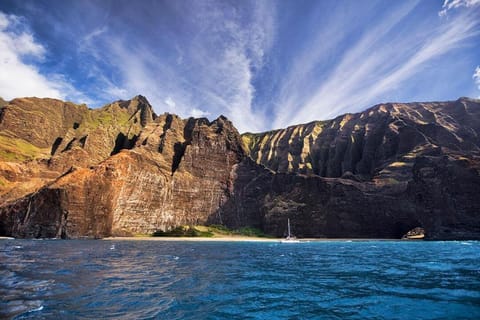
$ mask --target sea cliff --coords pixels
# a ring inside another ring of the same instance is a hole
[[[24,98],[5,102],[0,111],[0,235],[19,237],[97,238],[151,233],[184,225],[222,224],[232,228],[247,226],[259,228],[269,235],[284,236],[288,217],[298,237],[321,237],[400,238],[414,227],[424,228],[426,239],[480,239],[480,101],[464,98],[448,102],[380,104],[360,113],[343,115],[329,121],[318,121],[263,133],[247,133],[240,135],[231,122],[222,116],[213,121],[203,118],[182,119],[174,114],[156,115],[146,97],[136,96],[130,100],[114,102],[98,109],[52,99]]]

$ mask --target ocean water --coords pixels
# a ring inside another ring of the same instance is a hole
[[[291,244],[244,242],[203,242],[52,240],[0,240],[0,318],[27,319],[462,319],[480,319],[480,242],[472,241],[460,242],[340,241]]]

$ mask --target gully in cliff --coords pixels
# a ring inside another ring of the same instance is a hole
[[[294,232],[308,238],[400,238],[413,227],[420,226],[428,231],[428,240],[453,240],[480,239],[480,199],[477,194],[480,189],[480,99],[461,98],[455,101],[415,103],[383,103],[360,113],[343,115],[331,120],[315,121],[278,130],[240,135],[232,123],[222,115],[212,122],[205,118],[184,119],[168,113],[157,116],[145,97],[137,96],[129,100],[119,100],[97,109],[53,99],[27,98],[14,99],[0,109],[0,236],[23,238],[41,237],[91,238],[152,233],[156,230],[192,224],[199,225],[222,224],[233,228],[260,227],[264,233],[284,238],[283,217],[295,216]],[[420,233],[405,236],[410,239],[421,239]]]

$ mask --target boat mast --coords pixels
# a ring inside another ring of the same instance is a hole
[[[290,222],[289,218],[287,219],[288,223],[288,238],[292,237],[291,236],[290,227]]]

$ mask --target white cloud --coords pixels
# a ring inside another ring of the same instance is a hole
[[[205,103],[211,103],[217,106],[216,112],[224,114],[233,121],[240,132],[249,130],[256,131],[265,128],[266,119],[260,110],[255,110],[253,104],[255,96],[255,89],[253,83],[255,76],[255,71],[263,67],[266,54],[271,48],[275,34],[275,4],[257,1],[249,2],[251,6],[247,17],[243,16],[233,8],[227,5],[214,7],[207,5],[202,5],[196,10],[201,29],[207,31],[199,34],[198,40],[192,44],[195,54],[194,58],[201,67],[203,76],[200,80],[209,98]]]
[[[106,94],[110,97],[115,98],[112,100],[121,99],[125,99],[129,98],[128,92],[129,91],[124,88],[119,87],[108,81],[108,82],[105,89],[104,90]]]
[[[83,40],[84,42],[88,42],[92,40],[92,39],[101,35],[107,32],[108,28],[106,26],[102,26],[102,27],[95,28],[95,29],[86,35],[84,36]]]
[[[373,26],[356,42],[350,43],[344,54],[338,57],[335,66],[329,74],[325,76],[325,80],[318,84],[312,71],[318,63],[326,60],[325,55],[343,41],[342,36],[348,36],[348,31],[342,22],[332,21],[327,33],[320,33],[319,38],[314,44],[313,49],[307,48],[295,66],[299,70],[307,70],[306,76],[295,73],[295,77],[287,82],[296,85],[297,91],[292,95],[290,91],[290,85],[283,88],[281,99],[287,99],[279,102],[280,108],[273,127],[284,127],[292,124],[310,121],[314,119],[324,119],[336,115],[343,109],[356,103],[358,107],[359,100],[368,98],[365,93],[365,87],[377,80],[387,66],[395,65],[398,61],[393,60],[397,51],[403,46],[402,51],[405,51],[405,45],[395,39],[389,39],[388,33],[404,19],[417,6],[418,2],[405,2],[397,9],[383,16],[383,19],[371,24]],[[312,86],[310,82],[315,83],[318,87],[311,87],[305,96],[306,91],[302,87]],[[356,28],[354,21],[347,27]],[[314,52],[316,55],[308,54],[309,51]],[[326,47],[326,51],[322,50]]]
[[[9,21],[8,17],[4,13],[0,12],[0,31],[2,31],[6,29],[9,24]]]
[[[96,40],[100,39],[104,36],[107,36],[108,29],[105,25],[101,27],[97,27],[90,32],[79,39],[78,44],[78,51],[83,54],[88,54],[92,56],[97,62],[103,59],[101,52],[97,48]]]
[[[164,102],[165,102],[165,104],[171,108],[175,108],[176,104],[174,100],[170,97],[167,97]]]
[[[477,66],[474,73],[472,77],[473,78],[475,82],[478,87],[479,91],[480,89],[480,66]]]
[[[443,4],[442,9],[439,13],[439,16],[446,16],[449,10],[456,9],[463,7],[470,8],[476,5],[480,5],[480,0],[445,0]]]
[[[113,68],[120,76],[113,84],[132,95],[141,94],[147,97],[158,113],[173,112],[183,117],[216,115],[223,114],[234,122],[239,131],[253,130],[257,131],[265,128],[265,119],[258,110],[253,110],[253,101],[255,97],[253,82],[255,70],[262,68],[266,53],[270,48],[274,34],[274,7],[262,2],[246,2],[247,11],[237,10],[234,6],[221,2],[202,1],[175,4],[181,8],[183,22],[190,32],[188,36],[169,38],[166,47],[161,48],[168,54],[162,55],[143,38],[128,37],[124,34],[112,33],[100,29],[83,39],[80,49]],[[181,6],[188,6],[188,11]]]
[[[15,38],[11,38],[11,42],[14,46],[14,50],[20,55],[31,55],[38,58],[43,58],[45,52],[45,48],[41,45],[35,42],[32,35],[26,33],[22,33]]]
[[[189,116],[196,118],[200,118],[209,116],[210,114],[209,112],[195,108],[193,108],[190,112]]]
[[[438,26],[434,28],[424,28],[420,26],[412,26],[411,34],[392,36],[388,31],[404,25],[403,18],[409,15],[417,3],[409,3],[405,2],[403,6],[376,22],[368,32],[356,42],[351,44],[346,53],[338,58],[338,62],[333,70],[318,87],[312,87],[311,91],[301,90],[292,93],[291,97],[278,101],[279,111],[274,123],[274,127],[284,127],[291,124],[308,122],[314,119],[327,119],[343,113],[357,110],[379,102],[381,98],[416,75],[426,65],[438,57],[463,45],[466,39],[479,34],[478,26],[480,21],[473,15],[468,13],[456,16],[444,21]],[[314,64],[323,57],[312,56],[302,62],[307,65]],[[311,76],[304,78],[300,85],[313,81]],[[284,96],[288,97],[288,87]]]
[[[91,102],[83,94],[79,92],[62,76],[54,74],[48,76],[41,73],[35,65],[24,62],[25,57],[37,61],[41,61],[46,53],[46,49],[41,44],[36,41],[31,33],[24,31],[25,27],[22,23],[20,18],[13,15],[7,15],[0,11],[0,96],[8,100],[18,97],[32,96],[43,97],[48,97],[62,99],[70,98],[80,102]]]
[[[130,94],[128,90],[115,84],[111,79],[107,77],[105,71],[101,70],[96,64],[92,63],[87,65],[88,72],[86,76],[89,80],[97,84],[91,88],[91,93],[95,94],[98,98],[103,100],[103,102],[108,101],[108,102],[121,99],[124,100],[131,98],[133,95]],[[92,101],[91,104],[95,107],[99,106],[100,101]]]

